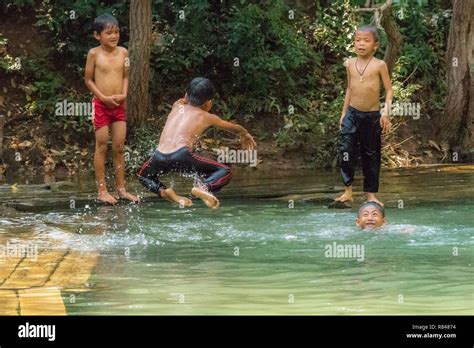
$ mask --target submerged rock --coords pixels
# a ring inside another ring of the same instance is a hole
[[[346,202],[334,201],[328,205],[328,208],[331,209],[351,209],[352,207],[350,202]]]

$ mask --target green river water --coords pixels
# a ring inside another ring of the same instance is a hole
[[[257,171],[239,171],[221,194],[221,209],[212,212],[199,201],[192,208],[181,208],[157,199],[138,205],[98,206],[93,201],[93,181],[88,177],[65,189],[45,190],[38,181],[19,182],[17,193],[10,189],[15,180],[7,179],[0,187],[0,202],[21,202],[26,209],[5,208],[0,216],[0,244],[30,241],[41,250],[65,250],[97,256],[97,261],[86,283],[79,289],[64,285],[60,290],[68,315],[243,315],[252,314],[319,315],[419,315],[474,314],[474,169],[430,167],[419,169],[386,170],[382,174],[380,199],[386,203],[389,224],[377,230],[361,231],[355,225],[356,205],[362,201],[359,178],[355,184],[355,202],[352,209],[328,209],[328,201],[339,192],[340,178],[336,172],[309,171],[261,173]],[[336,244],[363,247],[363,257],[328,257],[326,251]],[[177,191],[182,194],[190,185],[177,179]],[[134,181],[130,186],[132,190],[143,190]],[[8,262],[0,260],[0,267],[7,267]]]

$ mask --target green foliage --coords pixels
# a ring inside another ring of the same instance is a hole
[[[275,124],[284,126],[277,134],[277,142],[283,146],[298,148],[306,141],[304,137],[316,122],[318,126],[316,133],[320,132],[321,128],[318,124],[326,121],[319,119],[315,122],[313,115],[307,113],[311,100],[312,91],[318,84],[322,68],[323,54],[307,43],[308,30],[311,23],[296,9],[292,14],[284,1],[265,2],[257,4],[244,1],[226,6],[213,6],[207,2],[197,1],[189,1],[185,3],[162,3],[155,5],[154,12],[163,14],[157,20],[156,28],[160,35],[160,44],[154,46],[152,52],[152,69],[154,73],[152,81],[152,91],[155,95],[154,99],[164,99],[168,103],[183,95],[186,84],[195,76],[207,76],[213,80],[219,92],[214,104],[214,112],[226,119],[235,119],[247,122],[254,118],[267,117],[275,117]],[[289,108],[293,108],[295,112],[291,116],[287,113]]]
[[[51,54],[52,58],[61,63],[65,69],[82,77],[86,56],[89,49],[98,45],[97,41],[93,38],[93,20],[99,15],[106,13],[110,13],[117,17],[121,31],[121,44],[127,46],[128,38],[128,3],[125,1],[102,1],[98,2],[93,0],[57,0],[53,2],[47,1],[42,1],[40,6],[36,11],[36,26],[46,31],[52,40],[53,45]]]
[[[271,95],[278,97],[278,92],[284,92],[282,99],[288,98],[299,84],[303,85],[305,80],[299,73],[302,67],[311,69],[310,60],[316,60],[314,52],[306,45],[303,37],[299,35],[287,18],[288,10],[281,1],[277,1],[268,8],[253,4],[242,7],[234,7],[230,10],[232,15],[228,23],[230,47],[225,58],[226,62],[234,62],[232,73],[234,83],[238,85],[240,90],[247,90],[251,93],[255,93],[255,97],[262,98]],[[239,67],[235,67],[238,58]],[[286,90],[279,91],[280,86]]]
[[[443,102],[445,93],[445,66],[444,57],[449,25],[449,12],[442,10],[438,7],[428,6],[427,1],[419,1],[409,7],[406,1],[401,1],[395,5],[399,6],[398,14],[400,30],[404,36],[404,40],[401,55],[394,69],[393,74],[395,97],[403,101],[420,102],[427,100],[425,112],[431,114],[440,113],[444,106]],[[404,9],[400,15],[401,8]]]
[[[133,142],[125,147],[126,171],[130,174],[135,174],[139,169],[145,160],[151,155],[152,155],[157,145],[159,130],[153,128],[147,127],[135,130],[133,138]]]
[[[338,148],[337,144],[338,138],[338,121],[342,109],[346,84],[345,69],[342,62],[351,55],[353,35],[358,24],[354,15],[351,10],[351,3],[347,0],[339,0],[333,5],[318,10],[314,23],[306,23],[306,29],[311,31],[312,35],[308,41],[313,50],[326,58],[324,64],[319,64],[310,72],[315,78],[307,80],[310,84],[307,90],[299,90],[294,114],[285,117],[284,125],[276,134],[276,142],[281,146],[296,150],[300,149],[313,154],[313,161],[315,166],[334,166]]]
[[[157,19],[157,28],[161,37],[161,43],[153,49],[152,67],[154,72],[152,91],[172,99],[184,94],[184,88],[191,78],[200,75],[207,76],[215,82],[219,92],[215,110],[226,119],[237,118],[251,119],[257,115],[278,109],[309,86],[309,81],[314,78],[307,71],[314,71],[322,57],[305,44],[304,37],[297,32],[303,23],[301,19],[289,19],[287,6],[281,0],[268,4],[248,4],[244,1],[238,4],[214,8],[211,4],[200,1],[189,1],[181,7],[175,4],[161,3],[155,6],[155,13],[165,14]],[[165,85],[168,91],[162,90]]]
[[[354,12],[353,8],[364,6],[366,0],[322,0],[315,2],[313,14],[308,12],[299,1],[229,1],[178,0],[174,1],[153,1],[153,30],[154,38],[151,61],[152,76],[150,89],[152,96],[154,116],[165,116],[172,102],[184,94],[186,85],[194,76],[205,76],[214,81],[218,91],[212,111],[226,119],[247,122],[260,118],[273,118],[275,127],[270,132],[277,128],[273,138],[281,147],[309,152],[318,166],[333,166],[337,153],[338,121],[342,108],[346,84],[344,59],[352,55],[353,36],[358,25],[375,23],[372,14]],[[8,12],[35,11],[37,27],[51,44],[50,48],[33,59],[22,59],[24,67],[20,73],[32,87],[28,108],[33,113],[47,116],[58,128],[81,133],[91,132],[91,123],[84,119],[52,118],[54,104],[61,99],[84,101],[91,97],[82,84],[87,51],[98,44],[92,36],[93,18],[105,12],[115,14],[121,26],[121,45],[128,47],[128,17],[129,1],[63,0],[50,1],[12,0]],[[393,13],[403,36],[404,44],[392,75],[396,101],[420,102],[427,105],[428,113],[440,113],[445,92],[444,52],[449,24],[449,12],[444,10],[442,0],[394,0]],[[136,170],[143,160],[143,154],[155,146],[157,132],[142,130],[129,146],[132,154],[129,168]],[[9,72],[14,61],[12,56],[3,55],[0,65],[0,70]],[[381,30],[381,46],[377,55],[381,59],[388,41]],[[0,36],[0,49],[7,44]],[[377,6],[385,1],[376,0]]]
[[[6,72],[11,69],[14,63],[14,58],[7,54],[3,54],[0,58],[0,69]],[[1,33],[0,34],[0,52],[2,52],[6,51],[6,48],[8,41],[6,38],[5,39]]]
[[[344,59],[352,50],[353,39],[356,28],[360,25],[352,10],[353,6],[349,0],[337,0],[333,5],[322,9],[317,13],[317,17],[312,27],[314,27],[313,35],[316,49],[325,51],[327,55],[335,56],[339,59]]]
[[[4,8],[4,12],[8,11],[12,11],[21,12],[25,9],[30,9],[34,6],[35,0],[11,0],[7,2],[5,1],[2,5]]]
[[[52,70],[47,61],[47,52],[45,56],[34,59],[23,59],[23,74],[29,76],[33,86],[33,100],[29,103],[28,108],[31,114],[37,113],[47,115],[53,115],[56,102],[62,99],[61,94],[63,87],[65,84],[65,80],[60,72]]]

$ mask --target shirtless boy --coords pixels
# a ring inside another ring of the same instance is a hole
[[[210,127],[214,126],[240,136],[240,143],[244,149],[252,150],[256,145],[255,141],[245,128],[234,123],[228,122],[209,112],[212,106],[212,100],[214,93],[214,87],[210,80],[200,77],[193,79],[189,85],[185,97],[176,101],[173,106],[160,137],[159,144],[155,152],[142,166],[137,174],[141,183],[152,192],[167,200],[186,206],[192,206],[192,200],[178,195],[173,189],[166,187],[160,180],[158,176],[172,172],[180,172],[195,173],[203,179],[202,183],[195,185],[190,193],[199,198],[211,209],[218,209],[220,202],[213,194],[228,184],[232,176],[231,169],[223,164],[196,154],[193,149],[193,145],[201,134]]]
[[[85,73],[85,84],[94,96],[93,101],[95,136],[96,142],[94,160],[95,175],[98,187],[97,200],[114,205],[119,197],[132,201],[138,202],[138,198],[125,190],[125,182],[124,148],[126,133],[126,117],[124,103],[127,97],[128,85],[128,53],[126,49],[117,45],[120,37],[118,22],[112,15],[101,15],[94,20],[94,36],[101,44],[88,52]],[[110,129],[112,133],[112,147],[116,181],[117,199],[108,193],[105,178],[105,163]]]
[[[344,202],[352,201],[352,187],[357,159],[357,149],[360,149],[361,160],[364,179],[364,191],[367,195],[367,200],[383,205],[375,196],[379,188],[379,178],[381,159],[381,131],[389,131],[390,127],[389,112],[393,94],[391,83],[387,66],[385,62],[373,57],[379,45],[379,38],[377,30],[370,26],[362,26],[356,30],[354,46],[357,57],[348,59],[346,67],[347,75],[347,86],[343,109],[340,119],[341,139],[342,143],[340,148],[341,158],[341,173],[345,188],[345,193],[335,199]],[[381,116],[379,102],[381,82],[383,82],[386,95],[384,108]]]

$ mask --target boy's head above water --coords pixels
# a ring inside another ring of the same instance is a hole
[[[214,95],[215,91],[214,85],[212,83],[209,79],[201,77],[197,77],[192,80],[189,84],[186,93],[186,98],[189,103],[193,106],[202,108],[206,111],[210,110],[212,106],[212,99]]]
[[[356,30],[354,41],[354,47],[357,55],[362,57],[366,57],[374,54],[377,49],[379,45],[379,36],[378,32],[376,28],[372,26],[365,25],[360,27]]]
[[[94,32],[94,36],[100,43],[112,46],[117,46],[119,38],[120,35],[119,24],[117,20],[114,16],[108,14],[104,14],[99,16],[95,18],[93,26]]]
[[[359,209],[358,215],[356,220],[356,224],[362,229],[369,228],[375,228],[383,226],[386,222],[385,213],[384,208],[379,204],[375,202],[370,201],[364,203]]]

